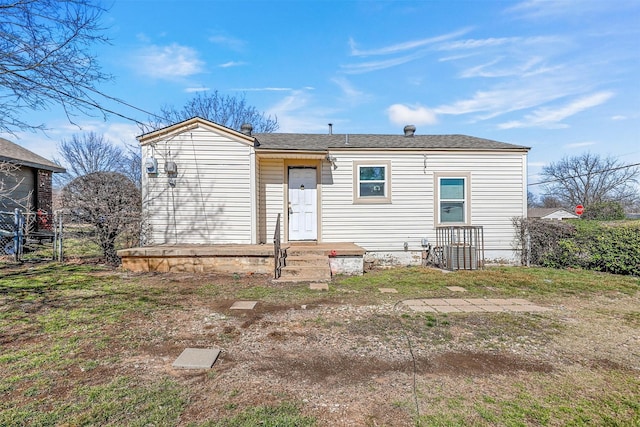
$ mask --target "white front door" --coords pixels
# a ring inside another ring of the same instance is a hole
[[[317,240],[317,191],[316,168],[289,168],[288,192],[289,212],[289,240]]]

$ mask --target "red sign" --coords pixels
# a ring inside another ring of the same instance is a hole
[[[575,208],[575,213],[580,216],[582,215],[584,211],[584,207],[581,205],[577,205]]]

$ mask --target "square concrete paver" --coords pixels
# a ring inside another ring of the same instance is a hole
[[[465,306],[456,306],[456,308],[460,310],[462,312],[485,312],[485,310],[480,306],[471,305],[467,305]]]
[[[424,300],[418,299],[411,299],[407,300],[405,300],[404,299],[403,304],[411,307],[419,306],[423,306],[425,305]]]
[[[452,299],[444,298],[446,299],[442,299],[450,305],[454,306],[471,305],[471,303],[463,299]]]
[[[414,305],[415,306],[410,306],[411,309],[416,312],[433,312],[433,313],[437,312],[436,308],[435,308],[431,306],[422,305],[418,306]]]
[[[310,287],[311,290],[324,290],[328,291],[329,289],[329,285],[326,283],[310,283],[309,287]]]
[[[534,305],[524,305],[521,307],[526,308],[526,311],[531,312],[544,312],[549,311],[552,309],[551,308]]]
[[[482,298],[465,298],[465,301],[475,305],[484,305],[488,304],[488,301],[486,299]]]
[[[504,310],[502,306],[497,305],[493,305],[487,304],[489,305],[478,305],[478,307],[482,308],[484,311],[489,312],[503,312]]]
[[[462,311],[458,308],[460,307],[448,306],[449,305],[445,306],[444,305],[442,306],[436,306],[432,307],[438,312],[445,313],[453,313],[460,312]]]
[[[450,305],[446,300],[442,299],[424,299],[423,302],[425,305],[438,306],[446,306]]]
[[[384,293],[398,293],[398,291],[394,288],[379,288],[379,292]]]
[[[454,292],[466,292],[466,289],[462,287],[458,286],[447,286],[446,288],[451,291]]]
[[[217,359],[220,353],[219,349],[188,348],[187,348],[186,348],[174,362],[172,367],[187,369],[210,369]]]
[[[510,299],[505,299],[504,302],[505,304],[522,305],[533,305],[533,303],[527,300],[518,298],[508,298]]]
[[[236,300],[230,308],[230,309],[235,310],[252,310],[256,307],[257,301],[237,301]]]

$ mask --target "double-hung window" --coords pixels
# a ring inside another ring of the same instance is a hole
[[[384,162],[374,163],[366,162],[354,162],[354,203],[390,203],[391,199],[390,194],[390,162]]]
[[[469,187],[469,176],[439,176],[437,179],[437,186],[438,198],[436,208],[438,212],[438,224],[465,224],[469,222],[468,217],[469,213]]]

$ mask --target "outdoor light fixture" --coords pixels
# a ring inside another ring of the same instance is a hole
[[[327,154],[325,160],[333,164],[335,163],[337,159],[333,156],[329,154]]]

